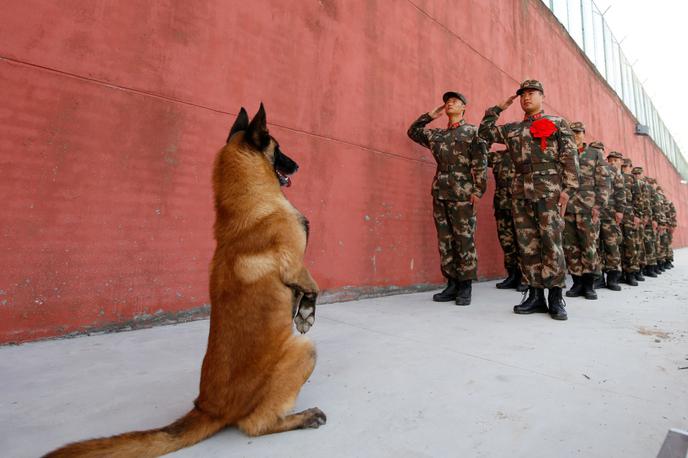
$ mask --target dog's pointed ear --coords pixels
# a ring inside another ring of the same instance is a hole
[[[249,124],[246,135],[248,140],[256,147],[261,150],[265,149],[268,145],[270,141],[270,136],[267,127],[266,115],[264,107],[261,101],[259,110]]]
[[[233,135],[238,132],[247,130],[249,125],[249,121],[247,113],[244,107],[241,107],[240,111],[234,123],[231,128],[227,138],[227,143]]]

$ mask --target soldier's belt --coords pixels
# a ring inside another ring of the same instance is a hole
[[[557,167],[555,163],[537,163],[523,162],[525,163],[516,164],[515,167],[516,171],[520,174],[525,174],[542,171],[553,170],[557,170]]]

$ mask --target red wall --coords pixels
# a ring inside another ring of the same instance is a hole
[[[688,189],[649,138],[633,136],[634,120],[589,64],[540,0],[446,0],[284,1],[170,0],[157,2],[88,0],[67,2],[5,0],[0,35],[0,145],[2,216],[0,243],[0,342],[17,342],[118,325],[181,317],[177,313],[207,304],[207,266],[212,253],[211,163],[241,105],[253,113],[261,100],[266,104],[271,132],[302,167],[286,194],[311,221],[312,235],[306,259],[313,274],[332,299],[441,282],[429,192],[434,166],[430,153],[407,139],[406,128],[418,115],[436,106],[444,89],[460,90],[469,97],[468,121],[478,123],[484,110],[514,92],[520,79],[537,78],[545,84],[547,111],[586,122],[590,136],[626,153],[657,177],[677,204],[681,228],[675,236],[675,246],[687,245]],[[492,179],[489,194],[480,201],[477,240],[481,278],[492,278],[502,274],[502,260],[491,209]],[[503,116],[504,122],[520,117],[516,105]]]

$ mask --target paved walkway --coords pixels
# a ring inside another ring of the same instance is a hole
[[[465,307],[432,303],[428,292],[321,306],[315,326],[309,334],[318,345],[319,361],[311,380],[303,388],[297,408],[320,406],[328,415],[328,424],[317,430],[299,431],[251,439],[231,428],[174,456],[185,457],[573,457],[655,457],[669,428],[688,428],[688,250],[677,251],[677,267],[634,288],[625,286],[622,292],[599,291],[600,300],[568,299],[569,322],[556,322],[545,315],[516,316],[510,308],[521,299],[519,293],[494,289],[495,281],[475,284],[473,306]],[[43,342],[0,348],[0,455],[4,457],[35,457],[69,441],[165,425],[185,413],[196,395],[199,370],[207,339],[208,320],[147,330]]]

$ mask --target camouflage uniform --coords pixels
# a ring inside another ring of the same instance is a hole
[[[636,180],[637,192],[637,197],[634,208],[634,215],[640,219],[640,223],[637,229],[636,250],[639,268],[639,273],[638,277],[642,278],[642,273],[647,265],[647,255],[645,245],[645,232],[646,220],[649,210],[649,202],[647,194],[646,184],[642,176],[643,171],[642,167],[633,167],[632,174]]]
[[[408,128],[408,135],[415,142],[430,149],[437,163],[437,171],[432,183],[433,213],[437,231],[442,273],[446,278],[460,281],[477,279],[477,257],[474,240],[476,220],[470,195],[482,196],[486,189],[487,150],[485,144],[477,135],[477,127],[463,121],[445,129],[439,128],[429,129],[424,127],[434,119],[429,115],[424,113]]]
[[[639,254],[637,249],[638,231],[634,221],[635,216],[635,209],[638,205],[639,197],[639,189],[637,181],[632,173],[623,173],[624,181],[624,187],[626,195],[626,203],[622,225],[623,240],[622,251],[622,269],[625,274],[634,273],[640,271],[639,258]],[[630,165],[630,160],[624,159],[624,166]]]
[[[488,166],[492,168],[496,184],[493,202],[494,214],[496,222],[499,242],[504,253],[504,266],[508,271],[519,267],[519,261],[518,248],[515,235],[515,227],[513,218],[511,188],[514,175],[514,166],[510,155],[506,149],[505,151],[490,152],[488,156]]]
[[[656,217],[655,213],[657,210],[655,202],[655,195],[656,193],[649,182],[649,177],[646,177],[644,183],[646,199],[646,216],[648,217],[648,221],[645,226],[644,240],[646,253],[646,263],[652,271],[656,265],[657,257],[656,248],[655,231],[656,231],[652,224]]]
[[[650,184],[652,200],[653,216],[653,221],[657,224],[657,229],[653,229],[652,234],[654,244],[655,256],[655,265],[661,265],[663,261],[663,257],[659,227],[666,225],[665,216],[665,206],[663,197],[657,189],[653,185],[657,183],[654,179],[650,179]]]
[[[513,212],[522,267],[528,285],[539,290],[543,288],[561,288],[565,286],[565,262],[562,243],[563,220],[559,214],[558,201],[562,190],[573,196],[578,187],[579,166],[573,134],[565,119],[540,113],[526,117],[523,121],[498,126],[496,123],[502,110],[496,105],[486,111],[479,128],[479,135],[490,144],[499,143],[507,145],[515,168],[515,173],[512,186]],[[555,125],[556,131],[546,138],[533,138],[531,127],[534,122],[544,118]],[[539,82],[530,80],[522,83],[521,88],[534,88],[541,90]]]
[[[621,272],[621,255],[620,248],[622,241],[622,234],[621,229],[615,218],[615,213],[624,213],[626,209],[626,197],[623,174],[612,165],[608,165],[610,173],[608,179],[611,186],[611,190],[608,203],[602,210],[600,217],[600,251],[598,272]]]
[[[604,146],[599,142],[593,142],[589,145],[585,145],[579,149],[580,176],[579,176],[580,186],[577,193],[569,200],[564,218],[565,222],[563,237],[563,244],[567,267],[570,273],[575,276],[594,273],[597,262],[597,224],[593,224],[592,211],[594,207],[600,210],[607,205],[610,191],[609,183],[607,179],[609,173],[608,164],[604,157]],[[572,123],[572,128],[577,128],[577,123]]]
[[[673,247],[672,249],[673,241],[673,229],[677,227],[677,217],[676,210],[675,206],[673,202],[669,200],[668,203],[669,210],[668,213],[668,225],[671,230],[667,231],[668,233],[667,248],[667,258],[670,264],[673,264],[674,259],[673,254]]]

